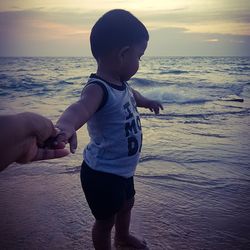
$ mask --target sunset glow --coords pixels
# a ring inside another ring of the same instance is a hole
[[[98,0],[86,1],[77,0],[67,1],[33,1],[29,0],[25,1],[14,0],[0,2],[0,31],[1,37],[0,46],[0,56],[48,55],[55,56],[90,56],[88,40],[91,28],[95,22],[102,14],[111,9],[118,8],[122,8],[130,11],[140,19],[148,27],[150,34],[150,44],[148,55],[249,55],[247,48],[250,43],[249,15],[250,5],[249,1],[245,0],[236,1],[228,0],[217,1],[213,0],[202,1],[194,0],[186,1],[182,0],[172,1],[160,0],[156,1],[150,0],[140,1],[106,0],[102,1]],[[199,51],[187,49],[189,44],[197,43],[201,46]],[[211,43],[221,47],[221,53],[214,52]],[[63,49],[64,43],[67,48],[71,48],[70,51]],[[174,47],[175,41],[180,45]],[[46,45],[42,44],[42,41],[47,41]]]

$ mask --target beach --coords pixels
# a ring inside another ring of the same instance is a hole
[[[148,178],[135,177],[136,187],[136,202],[133,212],[131,229],[134,234],[144,238],[148,243],[150,249],[248,249],[249,243],[249,223],[248,218],[249,206],[249,198],[247,186],[238,187],[232,194],[232,190],[222,196],[219,187],[209,191],[207,184],[187,183],[174,178],[168,180],[169,184],[164,184],[160,177],[158,182]],[[1,204],[0,208],[1,216],[1,249],[93,249],[91,237],[91,228],[94,221],[81,190],[78,169],[68,170],[57,175],[45,174],[35,174],[27,175],[26,171],[30,172],[30,167],[35,171],[41,172],[45,163],[39,163],[25,166],[13,166],[0,175],[1,187]],[[164,162],[154,162],[154,164],[174,169],[174,165]],[[143,167],[150,167],[151,163]]]
[[[151,250],[189,250],[250,249],[250,158],[249,154],[250,124],[250,57],[158,57],[142,59],[139,73],[129,81],[130,85],[146,96],[159,100],[163,103],[164,109],[158,117],[146,110],[140,109],[144,137],[141,158],[135,175],[136,201],[132,216],[131,229],[134,234],[144,238]],[[76,154],[60,159],[22,165],[14,164],[0,173],[0,215],[1,219],[0,234],[0,249],[93,249],[91,238],[91,228],[94,221],[82,191],[79,174],[82,160],[82,151],[89,140],[85,126],[78,131],[78,147]],[[0,63],[0,114],[6,114],[31,111],[45,115],[55,122],[63,110],[71,103],[77,100],[90,73],[94,72],[95,64],[91,58],[41,58],[1,58]]]

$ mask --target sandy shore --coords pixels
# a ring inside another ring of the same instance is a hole
[[[57,174],[39,173],[39,163],[35,165],[27,165],[20,167],[11,167],[0,174],[0,215],[1,219],[0,234],[0,249],[93,249],[91,238],[91,227],[94,220],[87,205],[81,189],[78,171],[62,172]],[[137,192],[136,197],[136,203],[133,211],[131,228],[134,233],[146,239],[150,248],[154,250],[191,249],[234,249],[241,247],[236,249],[246,249],[249,243],[247,239],[247,232],[244,233],[244,217],[232,218],[228,215],[224,215],[216,209],[208,208],[206,199],[210,197],[208,192],[201,196],[199,188],[186,189],[181,186],[172,186],[162,185],[161,181],[154,181],[137,176],[135,179]],[[32,166],[33,171],[29,171]]]

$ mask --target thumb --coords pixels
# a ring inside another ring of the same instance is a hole
[[[60,158],[68,155],[69,153],[67,149],[50,149],[38,148],[37,153],[35,156],[32,160],[33,161],[45,160],[50,159]]]

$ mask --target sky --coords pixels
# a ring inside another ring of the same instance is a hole
[[[150,39],[146,55],[151,56],[250,56],[250,0],[244,0],[131,0],[42,0],[12,0],[6,1],[0,0],[0,56],[91,56],[89,41],[90,30],[99,17],[111,9],[120,8],[128,10],[142,21],[149,31]]]

